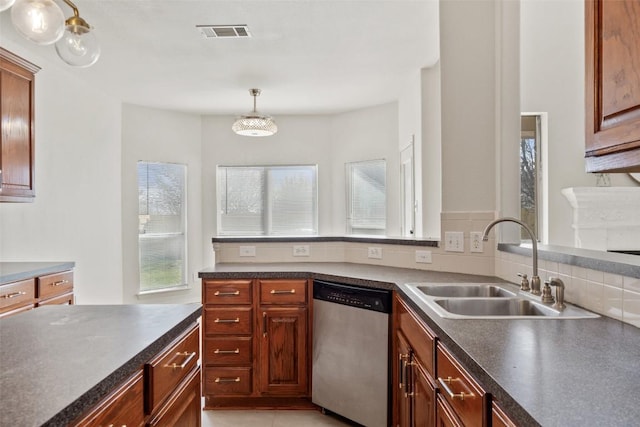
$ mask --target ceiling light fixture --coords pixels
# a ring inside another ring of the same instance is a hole
[[[80,17],[77,7],[69,0],[63,0],[65,4],[72,8],[74,15],[65,20],[63,11],[54,0],[0,0],[0,12],[11,7],[11,19],[16,29],[22,36],[35,43],[42,45],[56,44],[56,50],[61,59],[69,65],[77,67],[86,67],[94,64],[100,56],[100,47],[95,36],[88,23]]]
[[[232,127],[232,129],[236,134],[246,136],[270,136],[278,132],[278,127],[271,116],[266,115],[259,113],[256,109],[256,97],[261,94],[261,89],[249,89],[250,94],[254,97],[254,104],[253,111],[244,115],[237,117]]]

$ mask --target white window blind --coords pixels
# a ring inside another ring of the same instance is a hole
[[[348,209],[347,228],[348,234],[382,235],[386,234],[386,160],[372,160],[371,161],[355,162],[346,164]]]
[[[218,235],[251,235],[255,236],[290,235],[317,235],[317,166],[302,165],[300,166],[218,166],[218,192],[219,198]]]
[[[140,291],[146,291],[186,285],[186,165],[163,163],[155,163],[139,161],[137,166],[139,203],[139,240]]]

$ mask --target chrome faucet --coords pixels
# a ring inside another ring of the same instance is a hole
[[[488,241],[488,235],[491,229],[497,224],[501,222],[515,222],[524,228],[530,236],[532,243],[532,247],[533,273],[531,278],[530,291],[533,295],[541,295],[541,282],[538,274],[537,243],[537,239],[532,230],[524,223],[516,218],[508,217],[504,217],[495,220],[488,224],[484,230],[482,240],[484,241]],[[521,275],[524,283],[526,279],[526,275]],[[523,282],[521,286],[522,289],[527,288]],[[550,287],[548,292],[550,296]],[[545,284],[545,288],[549,287]]]

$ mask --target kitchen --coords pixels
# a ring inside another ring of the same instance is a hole
[[[415,134],[416,141],[443,140],[440,164],[440,147],[423,146],[421,190],[424,199],[416,228],[420,237],[439,237],[442,231],[480,231],[496,211],[512,215],[507,202],[514,195],[505,176],[518,171],[516,162],[507,172],[508,149],[497,150],[493,142],[517,138],[518,111],[548,111],[564,125],[549,130],[550,136],[564,142],[557,152],[549,153],[550,213],[547,244],[573,246],[570,206],[558,190],[568,187],[595,186],[595,176],[584,173],[583,92],[582,39],[581,2],[545,2],[551,13],[536,9],[535,2],[522,2],[520,8],[550,21],[530,23],[521,39],[534,36],[533,27],[556,28],[564,33],[575,25],[569,37],[545,30],[546,43],[561,44],[556,58],[536,64],[541,69],[534,77],[557,83],[546,88],[536,85],[519,90],[517,37],[506,37],[517,29],[517,3],[504,2],[498,18],[493,4],[440,4],[441,66],[415,72],[398,102],[327,117],[277,115],[281,133],[261,145],[232,135],[229,129],[233,114],[201,116],[126,104],[79,80],[40,48],[35,49],[12,34],[6,16],[2,15],[1,45],[43,67],[37,75],[36,132],[37,198],[33,204],[0,204],[0,258],[4,261],[75,260],[76,300],[78,304],[108,304],[200,301],[200,285],[194,273],[214,263],[210,237],[215,236],[214,167],[215,163],[274,162],[284,153],[297,153],[295,162],[328,164],[328,150],[322,150],[327,127],[338,126],[340,136],[331,142],[337,148],[352,140],[354,153],[364,141],[399,141],[391,150],[379,143],[368,149],[374,157],[387,157],[390,169],[399,149]],[[167,160],[189,164],[189,289],[170,293],[138,296],[137,245],[137,212],[135,162],[141,158],[158,161]],[[434,262],[428,269],[498,276],[512,282],[515,266],[530,266],[528,257],[500,256],[504,265],[494,270],[492,255],[453,254],[434,248]],[[312,246],[310,261],[337,261],[331,257],[346,254],[340,261],[381,264],[415,268],[412,246],[393,245],[390,252],[383,245],[383,260],[372,262],[366,255],[366,244],[342,243],[331,245]],[[320,206],[336,206],[320,218],[321,235],[341,232],[344,201],[320,194]],[[438,120],[428,101],[436,90],[442,90],[441,126],[423,126],[420,113],[425,121]],[[215,254],[217,261],[234,262],[234,249],[223,246]],[[634,182],[624,174],[611,174],[613,186],[631,186]],[[527,100],[526,95],[556,100],[557,107]],[[337,162],[329,170],[342,174],[343,153],[334,153]],[[266,89],[258,103],[268,112],[270,91]],[[399,213],[389,210],[389,219],[399,231]],[[342,182],[326,183],[339,195],[344,187]],[[505,34],[500,38],[486,22],[495,23]],[[91,2],[80,7],[89,21]],[[300,133],[286,137],[285,129],[295,127]],[[495,42],[502,43],[501,57],[497,57]],[[588,280],[599,284],[598,293],[609,283]],[[508,95],[521,92],[521,102]],[[477,20],[470,7],[485,18]],[[423,91],[428,102],[416,98]],[[248,104],[244,87],[240,97]],[[523,65],[520,74],[533,68]],[[272,245],[267,247],[272,254],[278,253]],[[546,45],[545,55],[555,52]],[[301,141],[311,141],[302,149]],[[458,126],[461,119],[469,126]],[[257,257],[254,261],[273,261]],[[497,105],[497,111],[485,105]],[[593,307],[603,306],[596,300]]]

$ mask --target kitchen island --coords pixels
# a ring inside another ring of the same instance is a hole
[[[640,352],[640,329],[607,317],[583,319],[525,319],[469,320],[447,319],[413,300],[411,295],[404,293],[399,285],[410,282],[452,282],[501,283],[505,286],[517,287],[494,277],[478,276],[346,263],[304,263],[248,264],[220,264],[199,273],[202,279],[286,278],[292,277],[338,281],[349,284],[396,290],[398,294],[436,334],[438,341],[443,343],[518,425],[571,426],[637,425],[640,415],[640,408],[637,404],[640,377],[636,368]]]
[[[67,425],[91,409],[121,384],[196,323],[201,314],[201,304],[172,305],[52,306],[47,306],[0,320],[0,399],[2,406],[0,413],[0,425],[23,426],[52,426]]]

